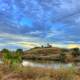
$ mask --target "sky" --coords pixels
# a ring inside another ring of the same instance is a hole
[[[11,49],[18,49],[16,48],[28,49],[32,48],[36,46],[46,45],[48,43],[52,44],[53,46],[66,47],[70,48],[73,47],[80,47],[80,1],[74,0],[0,0],[0,49],[6,48]]]

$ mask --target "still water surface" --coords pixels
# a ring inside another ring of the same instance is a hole
[[[22,65],[26,67],[29,66],[34,67],[38,67],[49,68],[53,68],[57,69],[62,68],[66,68],[73,67],[74,65],[74,67],[76,66],[72,63],[67,63],[69,64],[57,62],[49,63],[42,63],[34,62],[26,60],[23,60]]]

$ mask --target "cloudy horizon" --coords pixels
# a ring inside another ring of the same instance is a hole
[[[52,44],[54,46],[65,47],[69,48],[74,47],[79,47],[80,49],[80,1],[72,0],[0,0],[0,49],[6,48],[13,49],[19,48],[28,49],[32,48],[36,46],[46,45],[48,43]]]

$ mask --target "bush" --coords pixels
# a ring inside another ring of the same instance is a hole
[[[4,63],[9,65],[21,63],[22,59],[22,56],[23,50],[19,49],[17,49],[15,53],[11,53],[8,49],[3,49],[2,51],[3,55],[3,59]]]

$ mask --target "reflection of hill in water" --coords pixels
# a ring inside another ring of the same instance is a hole
[[[73,67],[73,64],[71,63],[66,64],[64,63],[45,63],[41,64],[43,63],[38,63],[32,62],[25,60],[23,60],[22,65],[26,67],[28,66],[33,67],[37,67],[50,68],[58,69],[63,68],[68,68]]]

